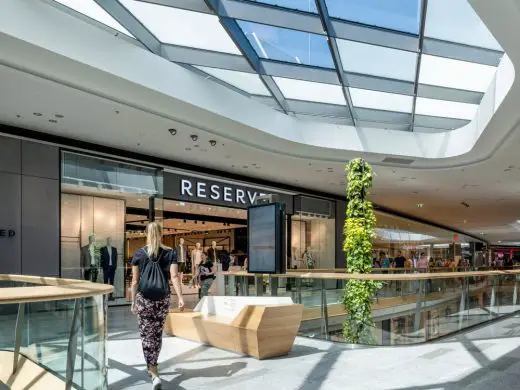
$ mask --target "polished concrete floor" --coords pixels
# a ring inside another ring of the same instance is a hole
[[[520,389],[520,316],[516,316],[438,342],[408,347],[384,347],[352,349],[345,345],[304,338],[297,338],[292,354],[283,358],[260,361],[175,338],[165,337],[160,363],[164,389],[206,389],[253,390],[257,389],[298,390],[333,389],[372,390],[461,390]],[[146,373],[135,321],[128,308],[116,308],[109,310],[110,338],[108,349],[110,389],[123,389],[138,390],[151,388]]]

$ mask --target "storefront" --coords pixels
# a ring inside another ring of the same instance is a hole
[[[102,156],[67,150],[67,144],[56,146],[10,138],[0,138],[0,172],[3,176],[2,196],[8,206],[1,210],[0,245],[13,261],[2,264],[1,272],[8,272],[95,279],[100,282],[113,280],[116,298],[125,298],[130,274],[128,261],[138,247],[144,245],[144,228],[149,221],[157,220],[163,223],[166,245],[177,246],[182,238],[187,249],[188,261],[197,243],[204,251],[214,244],[219,252],[234,255],[240,263],[247,254],[247,207],[265,196],[284,204],[286,212],[287,268],[308,269],[322,269],[345,268],[345,261],[342,249],[346,202],[338,197],[317,196],[301,189],[266,186],[264,182],[208,173],[202,169],[179,169],[174,165],[141,163],[135,159],[124,161],[115,156]],[[374,258],[383,255],[392,259],[400,254],[414,260],[422,251],[436,263],[448,259],[467,261],[476,267],[484,262],[482,251],[483,243],[468,236],[376,210],[377,225],[374,243]],[[102,253],[112,269],[107,272],[101,267]],[[84,272],[93,265],[97,265],[97,272]],[[94,253],[86,252],[90,242],[95,249]]]
[[[110,159],[63,151],[61,155],[61,273],[63,277],[82,278],[103,282],[113,282],[115,287],[114,298],[125,298],[131,275],[129,261],[137,249],[145,245],[144,228],[151,220],[158,220],[163,225],[165,245],[177,247],[182,240],[187,255],[185,271],[189,275],[193,270],[193,252],[197,247],[206,252],[213,246],[220,256],[231,256],[240,266],[247,256],[247,208],[264,196],[284,204],[286,213],[287,263],[290,268],[335,268],[335,201],[307,196],[277,188],[273,188],[238,182],[223,178],[128,163]],[[108,269],[102,257],[110,252],[114,256]],[[87,253],[93,247],[93,253]],[[90,267],[98,270],[89,271]]]

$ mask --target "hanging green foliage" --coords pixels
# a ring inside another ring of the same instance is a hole
[[[372,185],[373,171],[370,165],[360,158],[351,161],[346,165],[347,185],[347,207],[344,234],[345,238],[343,248],[346,255],[346,265],[347,273],[370,273],[372,269],[372,241],[375,235],[375,216],[372,204],[367,198]],[[374,281],[357,279],[349,280],[345,287],[342,300],[347,313],[347,317],[343,329],[344,336],[347,342],[369,344],[375,343],[372,333],[374,323],[372,317],[372,299],[376,291],[381,287],[380,283]]]

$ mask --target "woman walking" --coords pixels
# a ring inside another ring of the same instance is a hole
[[[153,222],[146,227],[147,245],[137,251],[132,260],[132,285],[131,290],[132,304],[131,311],[137,316],[143,352],[147,366],[148,372],[152,379],[152,390],[161,389],[161,380],[159,376],[157,366],[158,358],[162,345],[162,337],[164,325],[170,306],[171,294],[169,284],[170,278],[178,299],[178,305],[181,310],[185,307],[180,286],[176,252],[162,244],[162,229],[157,223]]]

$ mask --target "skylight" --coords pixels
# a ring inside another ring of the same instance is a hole
[[[200,66],[195,66],[195,67],[212,76],[248,93],[258,95],[270,96],[269,92],[257,74],[233,71],[215,68],[212,68]]]
[[[131,37],[133,37],[131,33],[122,26],[110,15],[93,0],[84,0],[80,1],[76,0],[53,0],[64,5],[98,22],[110,27]]]
[[[340,105],[345,105],[345,100],[340,86],[291,79],[276,77],[274,79],[284,96],[288,99],[292,99]]]
[[[445,87],[472,91],[485,92],[488,88],[496,72],[496,68],[491,66],[428,55],[422,55],[419,78],[420,83]]]
[[[473,120],[479,105],[472,104],[449,101],[425,98],[418,97],[416,103],[416,114],[460,119]]]
[[[401,95],[375,91],[353,88],[349,88],[349,89],[353,104],[356,107],[368,108],[382,110],[410,113],[412,112],[413,98],[412,96]]]
[[[244,93],[278,111],[300,118],[316,118],[329,123],[410,131],[417,129],[444,131],[462,126],[474,118],[484,94],[493,88],[497,67],[503,55],[501,47],[467,0],[308,0],[160,0],[55,0],[82,14],[128,35],[130,30],[146,48],[172,62],[180,64],[239,93]]]
[[[221,25],[217,16],[184,10],[177,8],[132,0],[119,0],[139,21],[163,43],[214,51],[240,55],[240,51]]]
[[[417,57],[416,53],[399,50],[356,42],[338,39],[338,46],[340,53],[344,70],[350,72],[384,77],[403,80],[413,81],[415,77]]]

